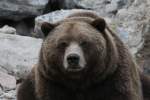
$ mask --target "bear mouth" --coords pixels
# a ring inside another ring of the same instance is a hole
[[[73,73],[82,71],[83,69],[83,67],[79,66],[67,66],[69,67],[65,70],[68,72],[73,72]]]
[[[68,67],[65,72],[66,77],[70,79],[80,79],[82,75],[83,71],[84,73],[84,68],[79,66],[68,66]]]

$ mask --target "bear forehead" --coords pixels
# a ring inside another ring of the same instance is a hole
[[[80,37],[78,36],[83,37],[81,36],[91,37],[91,38],[96,36],[100,34],[100,32],[93,27],[93,26],[88,23],[82,22],[78,22],[78,21],[76,22],[64,22],[59,25],[56,27],[55,28],[53,31],[53,34],[58,36],[59,37],[65,36],[70,37]]]

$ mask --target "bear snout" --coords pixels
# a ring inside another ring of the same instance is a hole
[[[70,43],[70,45],[66,48],[64,56],[64,63],[63,61],[65,70],[70,71],[74,71],[72,72],[76,71],[80,71],[84,68],[86,63],[83,51],[81,47],[76,43]]]

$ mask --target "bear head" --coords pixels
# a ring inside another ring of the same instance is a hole
[[[78,18],[74,17],[76,18],[68,18],[64,20],[54,24],[49,23],[45,22],[42,24],[41,29],[45,36],[42,46],[40,57],[41,62],[43,66],[40,70],[45,70],[42,72],[46,73],[45,77],[50,77],[56,80],[78,80],[83,81],[100,80],[104,79],[107,75],[113,73],[116,68],[115,64],[117,63],[117,52],[115,44],[112,37],[110,33],[106,32],[106,23],[104,19],[102,18],[92,19],[82,18],[78,17]]]

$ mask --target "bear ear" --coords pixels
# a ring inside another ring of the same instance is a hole
[[[91,24],[93,26],[101,32],[105,32],[104,31],[106,27],[106,23],[104,19],[102,18],[97,18],[99,19],[95,19]]]
[[[46,22],[42,23],[41,28],[41,30],[46,38],[47,34],[48,35],[51,30],[55,28],[56,25],[48,23],[49,22]]]

